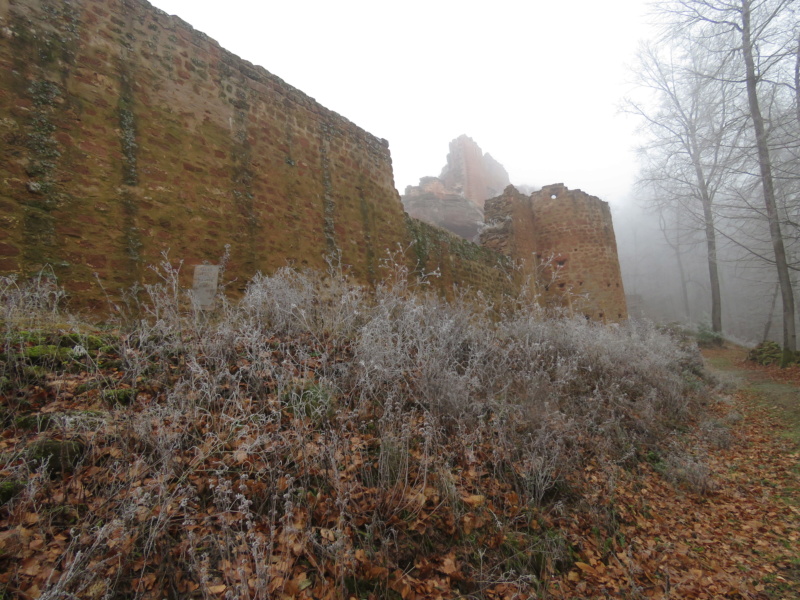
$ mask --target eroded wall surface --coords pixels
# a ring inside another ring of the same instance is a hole
[[[509,185],[502,195],[487,201],[485,208],[486,226],[480,238],[484,246],[521,262],[526,272],[536,283],[536,291],[544,305],[562,307],[573,314],[582,314],[591,319],[604,322],[620,322],[628,317],[610,209],[607,203],[580,190],[570,190],[561,183],[543,187],[528,198]]]
[[[94,271],[110,288],[130,286],[165,251],[189,264],[217,260],[231,244],[230,275],[243,281],[258,270],[269,271],[288,263],[321,267],[325,253],[338,252],[360,280],[371,281],[386,250],[408,242],[403,209],[394,187],[389,146],[261,68],[238,58],[186,23],[138,0],[0,0],[0,179],[0,272],[30,273],[49,263],[71,292],[91,293]]]
[[[562,184],[554,184],[533,193],[531,197],[538,249],[538,259],[550,261],[544,268],[543,278],[549,288],[544,295],[548,300],[568,305],[574,312],[581,313],[594,320],[616,322],[627,319],[627,308],[609,204],[580,190],[570,190]]]

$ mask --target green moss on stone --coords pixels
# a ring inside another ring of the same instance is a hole
[[[46,344],[48,345],[38,345],[25,348],[22,353],[23,357],[35,365],[53,365],[60,364],[69,360],[73,357],[70,348],[63,348],[56,345]]]
[[[31,431],[43,431],[48,429],[52,425],[54,420],[53,415],[47,414],[30,414],[17,417],[14,421],[15,426],[19,429]]]
[[[135,400],[136,394],[136,390],[129,388],[121,388],[119,389],[113,389],[103,390],[101,394],[104,401],[113,406],[117,404],[125,406],[129,406]]]
[[[0,481],[0,506],[4,505],[7,503],[17,495],[24,489],[24,485],[21,481],[10,479]]]
[[[49,370],[41,366],[33,366],[29,365],[24,367],[22,370],[22,374],[23,382],[30,385],[35,385],[45,383]]]
[[[36,466],[47,465],[48,474],[68,474],[73,472],[83,456],[85,451],[85,445],[81,440],[73,439],[71,440],[42,440],[31,445],[28,450],[28,457]]]

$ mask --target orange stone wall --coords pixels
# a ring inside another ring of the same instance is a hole
[[[240,59],[182,21],[138,0],[0,0],[0,268],[0,273],[30,274],[48,263],[73,294],[99,296],[93,272],[111,289],[126,287],[143,277],[164,251],[190,265],[218,259],[231,244],[230,276],[241,286],[256,270],[269,271],[288,263],[322,267],[324,254],[338,251],[360,281],[371,281],[386,249],[408,244],[403,208],[395,188],[388,145],[261,68]]]
[[[551,262],[543,271],[543,280],[548,283],[544,296],[546,301],[563,305],[594,320],[616,322],[627,319],[627,308],[609,204],[580,190],[570,190],[560,183],[545,187],[531,195],[539,260]]]
[[[610,209],[606,202],[577,190],[569,190],[562,183],[543,187],[528,198],[510,185],[500,197],[487,201],[485,210],[487,225],[481,237],[483,245],[521,262],[526,273],[535,279],[536,289],[542,303],[547,306],[564,308],[573,314],[582,314],[591,319],[606,322],[616,322],[627,319],[627,310]]]

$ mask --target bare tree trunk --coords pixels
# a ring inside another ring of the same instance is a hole
[[[709,274],[712,302],[712,331],[722,333],[722,323],[721,292],[717,257],[716,236],[714,225],[714,215],[712,209],[712,202],[701,165],[694,159],[701,194],[704,217]]]
[[[689,142],[691,150],[691,158],[696,175],[703,211],[706,243],[712,304],[711,316],[712,320],[712,331],[722,334],[722,315],[720,282],[717,256],[716,233],[714,223],[714,214],[712,208],[713,199],[709,189],[706,173],[701,162],[701,154],[699,149],[696,129],[693,123],[689,129]]]
[[[683,305],[685,317],[687,321],[691,322],[691,314],[688,293],[688,289],[683,262],[681,254],[681,247],[679,238],[680,226],[680,212],[676,210],[676,223],[675,228],[678,233],[674,243],[670,240],[666,221],[662,209],[659,213],[659,224],[664,238],[667,244],[674,252],[680,279]]]
[[[796,109],[798,126],[800,123],[800,34],[798,34],[794,75],[795,91]]]
[[[687,322],[691,322],[691,314],[687,283],[685,275],[685,271],[679,247],[675,247],[675,255],[681,283],[682,301],[683,301],[685,317]]]
[[[763,337],[761,342],[766,342],[768,339],[770,330],[771,330],[775,306],[780,287],[776,283],[772,296],[772,298],[768,315],[765,325]]]
[[[758,78],[756,74],[751,35],[751,0],[742,0],[742,48],[746,71],[746,85],[751,118],[754,126],[762,187],[773,248],[775,257],[783,308],[783,353],[781,366],[786,366],[794,357],[796,342],[794,300],[784,244],[777,210],[771,164],[766,132],[759,102],[757,90]]]

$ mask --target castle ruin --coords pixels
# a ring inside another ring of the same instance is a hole
[[[563,308],[591,319],[606,322],[618,322],[628,317],[609,204],[580,190],[570,190],[562,184],[553,184],[526,196],[510,185],[501,196],[487,200],[485,206],[486,225],[481,234],[481,245],[519,261],[536,287],[536,291],[546,306]]]
[[[585,313],[593,319],[620,320],[626,315],[620,279],[609,265],[617,259],[607,204],[559,191],[552,203],[517,197],[485,203],[489,230],[483,247],[407,215],[394,185],[389,145],[261,68],[239,58],[180,19],[155,8],[143,0],[0,0],[0,274],[31,275],[49,264],[77,304],[103,305],[106,292],[114,295],[147,278],[147,266],[161,261],[164,251],[187,267],[216,261],[231,246],[227,275],[240,289],[257,271],[270,272],[287,264],[322,268],[325,255],[339,255],[356,279],[370,286],[381,278],[380,259],[400,247],[409,266],[442,274],[433,284],[450,296],[454,285],[480,290],[490,298],[517,292],[521,283],[511,261],[520,260],[531,273],[541,270],[535,261],[549,253],[564,260],[555,289],[568,289],[585,298]],[[487,189],[497,191],[508,182],[502,167],[489,161],[485,175],[468,169],[478,155],[467,147],[453,149],[441,179],[445,189],[459,178],[466,183],[459,192],[482,214]],[[504,242],[497,231],[502,204],[513,214]],[[549,303],[556,303],[553,287],[545,282],[540,290]]]

